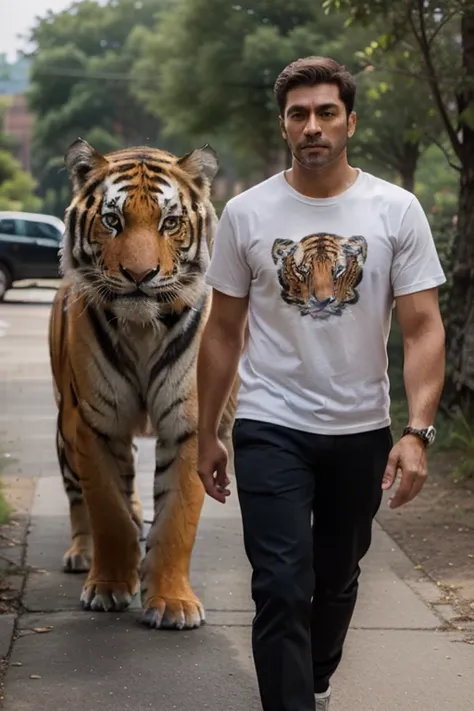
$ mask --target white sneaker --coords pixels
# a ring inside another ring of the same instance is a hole
[[[329,711],[329,707],[331,694],[331,686],[324,694],[316,694],[315,697],[316,704],[315,711]]]

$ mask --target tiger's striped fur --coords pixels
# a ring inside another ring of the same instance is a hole
[[[211,148],[198,149],[181,158],[152,148],[130,148],[103,156],[81,139],[69,148],[65,159],[73,186],[73,196],[66,213],[66,228],[61,257],[64,278],[52,306],[49,336],[51,364],[58,410],[56,450],[70,507],[71,544],[63,559],[65,571],[89,571],[80,599],[85,609],[114,610],[127,608],[140,586],[145,623],[152,627],[194,628],[204,620],[204,608],[190,586],[189,566],[205,492],[197,474],[197,415],[196,362],[200,336],[210,308],[210,290],[202,279],[212,247],[216,216],[210,198],[210,185],[219,165]],[[146,430],[148,417],[157,438],[154,483],[154,519],[147,539],[145,559],[141,561],[138,532],[142,526],[141,504],[135,485],[133,438]],[[235,390],[231,395],[221,423],[221,435],[229,440],[235,405]]]

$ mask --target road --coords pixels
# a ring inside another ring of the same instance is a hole
[[[249,594],[250,572],[243,551],[238,503],[234,494],[224,508],[207,498],[200,525],[192,565],[192,583],[207,607],[208,624],[195,632],[149,631],[138,624],[138,609],[119,614],[96,614],[81,611],[78,604],[82,576],[65,576],[60,569],[61,557],[68,538],[67,507],[55,458],[54,439],[55,413],[50,379],[46,336],[51,292],[10,292],[0,311],[0,445],[10,455],[5,475],[7,482],[36,481],[32,503],[27,562],[33,569],[28,578],[23,599],[25,610],[17,620],[18,637],[13,645],[5,689],[4,711],[33,711],[48,707],[66,711],[146,711],[197,711],[256,711],[260,710],[250,647],[252,604]],[[462,634],[446,624],[449,610],[441,605],[437,586],[422,578],[392,540],[376,524],[372,549],[364,561],[360,597],[346,645],[344,659],[334,679],[334,700],[331,711],[413,711],[472,711],[474,694],[474,649],[463,642]],[[140,442],[139,483],[147,520],[151,517],[153,454],[151,442]],[[34,628],[50,628],[49,633],[34,633]],[[13,625],[14,619],[4,621],[3,629]],[[8,648],[4,634],[3,649]]]

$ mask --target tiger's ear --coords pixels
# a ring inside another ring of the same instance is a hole
[[[91,145],[81,138],[77,138],[69,147],[64,157],[65,164],[67,168],[73,187],[75,193],[84,186],[93,170],[107,163],[106,158],[96,151]]]
[[[274,240],[271,253],[274,263],[277,264],[281,263],[284,260],[291,254],[295,252],[298,246],[299,245],[290,239],[284,239],[278,238]]]
[[[182,156],[177,162],[178,166],[189,174],[198,185],[204,181],[210,186],[219,168],[219,163],[217,154],[212,147],[207,144],[201,148],[196,149]]]
[[[345,248],[348,253],[350,252],[353,256],[360,257],[365,261],[367,257],[367,242],[365,238],[361,235],[354,235],[348,238],[347,237]]]

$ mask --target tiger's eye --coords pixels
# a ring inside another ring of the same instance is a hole
[[[121,222],[119,217],[114,213],[107,213],[102,216],[102,222],[106,227],[110,229],[117,230],[121,229]]]
[[[179,217],[177,216],[169,216],[164,219],[162,225],[162,229],[168,231],[173,231],[179,228],[181,221]]]

